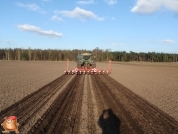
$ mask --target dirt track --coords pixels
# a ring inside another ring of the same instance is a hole
[[[62,76],[33,93],[29,95],[19,102],[16,103],[0,112],[0,122],[3,122],[3,117],[10,115],[15,115],[18,117],[19,129],[20,133],[66,133],[82,133],[91,133],[95,134],[102,133],[107,133],[111,134],[118,133],[178,133],[178,122],[167,114],[164,113],[154,106],[117,82],[108,75],[62,75]],[[4,130],[1,126],[0,131]]]

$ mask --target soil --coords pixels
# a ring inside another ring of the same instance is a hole
[[[135,93],[148,101],[173,117],[178,121],[178,69],[178,63],[144,63],[140,62],[122,63],[112,64],[112,74],[109,75],[120,83],[125,86],[131,90]]]
[[[75,134],[91,133],[96,134],[101,133],[105,134],[124,133],[178,133],[178,123],[175,117],[166,112],[157,105],[154,105],[160,102],[160,100],[155,101],[157,96],[156,91],[163,97],[167,97],[161,105],[166,104],[164,103],[170,104],[169,100],[172,101],[173,99],[178,100],[173,95],[178,93],[175,90],[166,90],[167,88],[162,89],[160,85],[155,87],[156,82],[158,82],[158,77],[162,80],[160,76],[165,75],[163,71],[171,69],[175,72],[178,70],[177,66],[158,65],[134,64],[117,63],[112,65],[112,74],[106,75],[63,75],[64,68],[58,68],[59,62],[31,62],[31,66],[28,62],[20,62],[17,67],[17,62],[8,62],[0,61],[0,72],[4,77],[0,77],[3,82],[0,87],[0,91],[4,93],[0,97],[1,101],[0,122],[3,123],[3,118],[12,115],[17,116],[18,120],[20,133],[68,133],[77,133]],[[177,109],[178,105],[173,103],[168,109]],[[172,72],[169,83],[174,82],[172,77],[177,78]],[[99,63],[98,67],[104,65],[107,67],[107,63]],[[170,84],[171,89],[173,89],[178,85]],[[153,83],[146,85],[144,81],[151,81]],[[140,73],[140,75],[130,77],[135,74],[130,72]],[[24,94],[17,89],[17,87],[21,87],[21,90],[27,94]],[[146,71],[146,75],[140,76],[143,71]],[[174,98],[168,98],[171,93]],[[8,98],[2,96],[6,93]],[[26,87],[22,84],[26,81]],[[64,62],[61,67],[65,68]],[[128,88],[130,83],[133,87]],[[4,130],[0,127],[0,132]],[[59,73],[56,72],[60,70],[63,70]],[[24,78],[22,74],[26,74]],[[142,78],[146,76],[146,80]],[[154,83],[152,79],[157,81]],[[7,101],[10,99],[14,99],[11,101]],[[173,115],[177,115],[176,111]],[[169,75],[166,75],[166,80]],[[140,81],[141,84],[136,83]],[[14,92],[18,90],[17,94]],[[157,76],[155,73],[157,70]],[[171,72],[170,70],[166,74]],[[19,85],[15,83],[21,83]],[[32,88],[28,88],[32,85]],[[35,78],[36,82],[33,81]]]

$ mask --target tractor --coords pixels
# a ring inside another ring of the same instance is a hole
[[[93,59],[96,58],[92,56],[91,53],[81,53],[83,54],[78,54],[77,59],[77,67],[75,69],[71,70],[67,69],[69,68],[69,61],[67,58],[67,63],[66,70],[63,72],[66,74],[109,74],[111,71],[111,66],[110,68],[111,61],[108,62],[108,70],[101,70],[96,68],[96,61]]]
[[[92,68],[90,69],[96,68],[96,64],[95,60],[94,60],[92,55],[90,54],[92,53],[81,53],[83,54],[78,54],[77,59],[77,68]]]

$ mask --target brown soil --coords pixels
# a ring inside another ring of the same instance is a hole
[[[74,134],[83,133],[105,133],[111,134],[118,133],[178,133],[178,122],[167,114],[163,112],[145,100],[141,98],[130,90],[120,84],[109,76],[107,75],[63,75],[57,79],[30,95],[24,98],[24,99],[17,103],[0,112],[1,117],[4,117],[9,115],[15,115],[18,117],[18,121],[20,125],[19,130],[22,133],[45,133],[49,134],[54,133],[76,133]],[[48,106],[47,105],[52,97],[56,95],[56,93],[60,91],[54,101]],[[40,112],[46,107],[48,107],[46,111],[43,113]],[[3,118],[0,119],[1,122],[3,122]],[[0,131],[4,130],[1,127]]]
[[[130,63],[122,63],[112,64],[112,73],[110,76],[116,80],[120,83],[128,88],[134,92],[159,108],[173,117],[178,121],[178,69],[178,63],[146,63],[132,62]]]
[[[65,67],[66,69],[66,64],[63,62],[52,62],[48,61],[44,62],[40,61],[30,61],[32,62],[24,61],[0,61],[0,100],[1,98],[0,107],[0,111],[5,108],[20,100],[26,96],[32,93],[40,88],[45,85],[54,80],[63,74]]]
[[[18,62],[8,62],[0,61],[0,74],[4,78],[0,77],[2,84],[0,84],[1,99],[0,108],[0,123],[2,123],[5,116],[13,115],[17,116],[19,124],[19,131],[22,133],[79,133],[132,133],[178,133],[178,123],[176,120],[178,117],[176,111],[178,107],[177,100],[178,95],[176,90],[178,86],[176,81],[177,75],[176,75],[170,71],[177,73],[178,67],[177,65],[154,64],[122,63],[117,63],[112,65],[112,74],[108,75],[62,75],[66,66],[64,62]],[[99,63],[98,66],[101,70],[107,68],[107,64],[103,63]],[[72,61],[71,68],[75,68],[75,62]],[[4,129],[0,126],[0,132]]]

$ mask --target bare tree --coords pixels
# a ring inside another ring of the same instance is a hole
[[[31,60],[31,51],[30,46],[28,50],[29,60]]]
[[[18,60],[22,60],[19,58],[21,57],[21,53],[19,47],[17,50],[18,56]]]
[[[50,58],[51,50],[49,48],[48,53],[49,51],[48,60],[50,60]]]
[[[36,59],[36,50],[34,49],[33,53],[34,51],[33,58],[34,62]]]
[[[5,59],[8,60],[9,60],[9,50],[7,49],[5,49]]]

